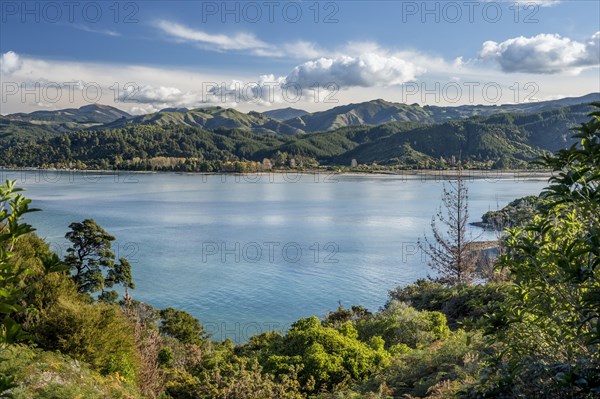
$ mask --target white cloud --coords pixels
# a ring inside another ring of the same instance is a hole
[[[250,33],[239,33],[231,35],[221,34],[214,34],[190,28],[181,24],[170,21],[162,20],[156,23],[158,28],[171,37],[179,41],[184,42],[194,43],[207,50],[218,51],[243,51],[256,56],[277,58],[286,57],[301,59],[312,59],[320,57],[330,53],[311,42],[302,40],[277,45],[265,42],[259,39],[254,35]]]
[[[288,92],[286,86],[285,77],[279,77],[271,74],[269,75],[263,75],[254,81],[248,81],[244,82],[237,80],[232,80],[212,88],[208,91],[208,95],[203,99],[207,102],[214,103],[227,104],[250,103],[262,106],[285,103],[291,96],[296,97],[296,95],[306,95],[306,93],[297,93],[293,90]]]
[[[492,60],[498,63],[504,72],[521,72],[539,74],[551,74],[565,72],[576,74],[580,73],[584,68],[600,65],[600,32],[596,32],[585,44],[557,34],[541,34],[527,38],[522,36],[510,39],[500,43],[493,41],[485,41],[480,52],[480,57],[485,60]]]
[[[100,34],[108,36],[117,37],[122,36],[117,32],[113,30],[105,29],[97,29],[81,24],[72,24],[70,25],[76,29],[81,30],[87,32]]]
[[[275,44],[266,42],[249,33],[240,33],[232,35],[220,34],[211,34],[207,32],[194,29],[172,21],[162,20],[155,24],[160,30],[180,42],[197,44],[203,49],[215,51],[238,51],[261,57],[309,60],[306,64],[298,66],[298,73],[303,75],[316,74],[319,67],[314,68],[316,64],[320,64],[321,73],[326,75],[323,68],[329,68],[324,64],[331,62],[330,74],[336,74],[335,78],[344,83],[348,81],[352,87],[356,85],[352,82],[360,77],[351,77],[346,74],[354,73],[362,76],[363,83],[359,83],[358,86],[369,86],[367,73],[375,73],[373,79],[377,80],[386,75],[391,77],[393,86],[399,80],[404,81],[409,80],[423,71],[423,67],[417,65],[427,65],[427,69],[437,70],[447,72],[449,67],[454,69],[462,66],[446,62],[441,58],[428,56],[415,51],[394,52],[383,48],[377,43],[369,41],[350,41],[339,47],[330,49],[323,48],[312,42],[304,40],[300,40]],[[311,67],[310,63],[317,63]]]
[[[341,56],[333,58],[322,58],[304,63],[294,68],[286,78],[286,83],[296,83],[303,87],[310,87],[316,83],[323,86],[329,83],[333,83],[342,88],[353,87],[374,87],[396,85],[413,80],[419,75],[425,72],[425,69],[401,58],[391,55],[386,55],[375,53],[366,53],[359,56]]]
[[[156,87],[148,85],[146,85],[139,87],[130,87],[129,90],[124,90],[120,97],[120,101],[137,102],[144,104],[158,104],[181,105],[184,101],[185,94],[179,88],[160,86]]]
[[[510,5],[517,3],[523,5],[534,4],[542,7],[546,7],[553,6],[563,1],[561,0],[484,0],[487,2],[499,2],[503,3],[512,4]]]
[[[424,68],[392,55],[368,53],[358,56],[340,56],[332,58],[323,58],[297,65],[287,76],[263,75],[254,80],[243,80],[235,79],[205,86],[203,90],[183,91],[173,87],[157,86],[144,86],[122,96],[122,100],[139,104],[150,105],[156,109],[167,107],[193,107],[202,104],[232,104],[249,103],[262,106],[267,106],[289,102],[292,97],[304,100],[314,99],[317,94],[322,97],[338,89],[345,90],[356,87],[367,88],[395,86],[413,80],[420,74],[425,72]],[[315,86],[319,88],[318,94],[314,90]]]
[[[21,68],[22,64],[22,60],[18,54],[12,51],[9,51],[1,55],[0,60],[0,71],[4,74],[9,75],[17,71]]]
[[[588,59],[581,60],[582,62],[587,63],[591,65],[600,65],[600,31],[597,31],[586,43],[586,54],[588,55]]]
[[[169,107],[182,107],[193,108],[201,106],[208,103],[218,103],[215,97],[208,88],[216,86],[216,82],[210,84],[205,92],[199,90],[183,91],[176,87],[145,85],[127,90],[122,92],[119,98],[121,103],[137,104],[131,108],[132,113],[137,114],[155,112],[161,109]]]
[[[536,4],[543,7],[546,7],[555,5],[561,2],[563,0],[511,0],[505,0],[510,3],[530,4]]]
[[[232,80],[227,84],[212,88],[205,100],[209,102],[223,103],[232,101],[238,103],[249,103],[262,106],[300,101],[321,102],[338,94],[356,88],[366,89],[373,88],[381,89],[397,86],[412,80],[426,71],[423,67],[396,56],[381,51],[377,53],[367,53],[355,56],[341,55],[329,58],[324,57],[298,65],[287,76],[263,75],[253,82],[247,81]]]
[[[203,86],[218,84],[231,79],[231,75],[224,75],[217,71],[198,72],[194,70],[102,63],[79,62],[56,60],[48,60],[22,56],[10,51],[0,57],[1,77],[2,83],[10,85],[10,93],[4,93],[6,99],[0,105],[4,114],[39,108],[38,103],[52,104],[55,109],[69,108],[94,103],[111,104],[128,111],[133,107],[139,112],[144,108],[151,110],[174,106],[198,107],[203,105]],[[27,95],[21,88],[23,84],[28,90]],[[239,76],[250,81],[250,76],[243,75]],[[99,87],[101,95],[97,96]]]
[[[289,55],[294,55],[296,58],[311,59],[317,58],[323,55],[325,51],[312,42],[304,41],[300,40],[292,43],[284,44],[282,47],[283,53]]]
[[[164,20],[158,22],[157,26],[166,33],[177,39],[185,41],[194,42],[206,46],[211,49],[222,50],[258,50],[271,48],[271,46],[264,42],[258,39],[252,34],[244,33],[240,33],[230,36],[222,34],[212,34],[202,31],[192,29],[180,24]]]
[[[465,90],[459,104],[483,103],[481,86],[490,82],[500,84],[504,91],[503,103],[514,101],[512,87],[515,81],[532,82],[531,74],[500,74],[484,62],[460,57],[449,59],[413,50],[392,51],[372,42],[353,42],[328,52],[306,42],[302,45],[307,55],[325,54],[307,62],[298,62],[297,66],[281,73],[252,76],[242,68],[236,71],[204,70],[167,67],[53,60],[28,57],[11,52],[3,54],[0,59],[3,83],[7,82],[18,88],[24,83],[30,89],[34,83],[64,87],[60,99],[56,102],[43,90],[24,96],[19,89],[2,104],[3,113],[34,111],[45,104],[55,109],[70,108],[95,102],[114,105],[134,114],[154,112],[165,107],[181,107],[194,108],[210,105],[218,105],[246,110],[268,107],[294,106],[314,111],[345,103],[364,101],[379,98],[408,103],[439,104],[445,100],[422,94],[436,88],[436,84],[457,83]],[[572,96],[585,94],[600,84],[598,72],[589,68],[576,76],[558,80],[552,75],[534,77],[539,89],[536,97],[543,98],[561,93],[567,93]],[[578,44],[585,48],[582,56],[573,56],[570,63],[581,70],[598,58],[600,32],[589,40]],[[405,82],[419,85],[419,94],[407,97],[403,91]],[[284,87],[292,83],[298,83],[302,89],[301,96],[296,99],[296,90]],[[102,96],[96,99],[93,90],[85,91],[91,85],[102,87]],[[466,84],[478,83],[474,99],[471,99]],[[493,60],[505,54],[499,49],[503,44],[494,44]],[[340,91],[328,91],[327,82],[339,85]],[[130,83],[137,88],[123,93],[123,89]],[[317,83],[319,92],[310,89]],[[328,95],[328,102],[322,101]]]

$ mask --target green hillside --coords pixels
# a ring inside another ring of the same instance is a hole
[[[37,140],[47,139],[61,134],[61,132],[47,125],[28,122],[27,121],[15,120],[0,116],[0,148],[3,148],[14,145],[20,142],[34,142]]]
[[[196,127],[207,129],[230,128],[244,129],[259,133],[264,133],[290,135],[303,133],[303,131],[293,128],[278,120],[273,119],[257,112],[243,113],[233,109],[229,109],[218,107],[200,108],[182,112],[178,111],[163,111],[151,114],[144,115],[129,119],[120,119],[104,126],[106,128],[118,128],[131,125],[178,126]]]
[[[568,133],[569,129],[585,121],[591,109],[589,105],[574,105],[551,111],[532,114],[501,114],[488,117],[476,117],[461,121],[455,121],[403,130],[392,124],[368,128],[366,133],[372,131],[377,132],[384,128],[393,129],[393,134],[384,135],[378,139],[356,147],[349,151],[331,159],[331,163],[347,165],[353,159],[357,159],[359,163],[401,164],[408,163],[422,166],[423,159],[433,163],[441,157],[447,159],[452,157],[483,162],[491,162],[499,167],[504,163],[515,166],[522,166],[524,161],[528,161],[546,152],[569,147],[573,142]]]
[[[289,124],[297,128],[307,131],[321,131],[334,130],[341,127],[352,125],[378,125],[397,121],[402,122],[409,121],[430,123],[434,121],[430,112],[417,105],[410,105],[393,103],[379,99],[359,104],[351,104],[334,108],[326,111],[309,114],[286,121]]]

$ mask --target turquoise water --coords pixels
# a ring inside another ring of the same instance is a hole
[[[11,178],[28,189],[27,194],[42,211],[27,217],[58,253],[64,254],[68,246],[64,237],[70,222],[93,218],[118,239],[114,249],[132,263],[136,288],[133,297],[161,308],[170,306],[183,309],[198,317],[215,338],[242,341],[252,334],[271,329],[284,329],[300,317],[325,314],[340,304],[347,306],[359,304],[375,311],[385,303],[388,290],[429,274],[426,261],[415,249],[416,239],[429,231],[430,220],[440,204],[444,176],[423,177],[415,176],[383,177],[307,175],[263,175],[257,176],[162,174],[85,174],[66,172],[2,171],[2,179]],[[501,179],[492,175],[469,181],[470,221],[478,221],[483,212],[503,206],[517,197],[538,193],[547,183],[510,176]],[[473,234],[483,239],[495,237],[473,226]]]

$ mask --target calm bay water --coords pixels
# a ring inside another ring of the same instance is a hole
[[[312,315],[322,316],[340,304],[347,306],[359,304],[375,311],[386,302],[388,290],[428,275],[426,260],[414,250],[417,238],[428,232],[431,218],[441,203],[442,178],[438,176],[426,179],[416,176],[385,177],[306,175],[267,175],[257,176],[161,174],[84,174],[67,172],[3,171],[3,178],[18,179],[18,184],[28,189],[26,194],[42,212],[31,214],[28,219],[57,252],[64,254],[68,245],[64,236],[71,222],[92,218],[117,238],[116,253],[131,260],[136,287],[134,298],[161,308],[170,306],[183,309],[198,317],[215,338],[243,341],[250,335],[270,329],[284,329],[297,318]],[[469,181],[471,221],[478,221],[484,212],[501,207],[517,197],[539,193],[546,181],[490,177]],[[483,239],[496,237],[473,227],[473,233]]]

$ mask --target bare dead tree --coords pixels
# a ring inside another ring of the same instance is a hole
[[[442,203],[436,215],[432,218],[431,225],[433,240],[429,240],[426,236],[418,242],[420,248],[429,258],[429,266],[439,274],[436,280],[449,285],[468,284],[472,282],[476,276],[477,271],[478,251],[473,248],[474,239],[467,232],[469,214],[468,209],[468,190],[459,164],[456,180],[451,180],[443,187]],[[442,224],[440,228],[437,223]],[[445,226],[446,231],[442,232]]]
[[[158,360],[160,351],[165,345],[163,338],[156,327],[154,321],[154,309],[150,306],[140,302],[126,301],[122,309],[124,313],[131,323],[133,327],[133,333],[136,344],[139,357],[139,366],[137,377],[144,397],[151,399],[159,398],[164,390],[164,386],[166,381],[166,375],[163,369],[161,368]]]

